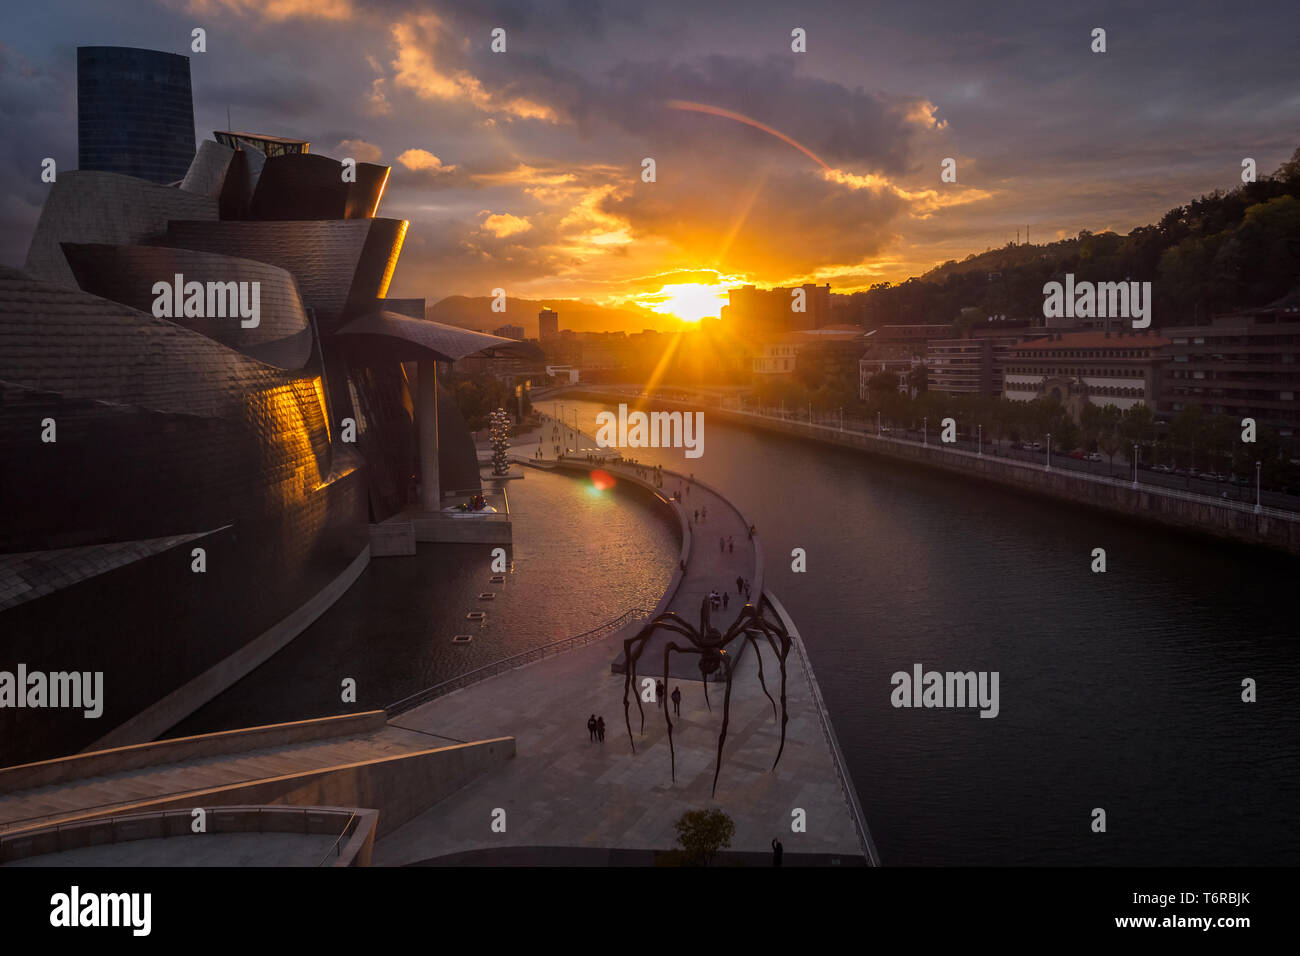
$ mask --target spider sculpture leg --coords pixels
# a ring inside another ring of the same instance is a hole
[[[776,704],[768,690],[765,683],[761,653],[757,637],[752,630],[746,629],[744,633],[745,638],[750,642],[753,647],[758,669],[758,677],[763,691],[772,705],[774,720],[777,720],[777,713]]]
[[[689,625],[674,612],[666,612],[653,620],[634,637],[624,639],[625,677],[624,700],[625,722],[634,754],[635,744],[632,736],[628,703],[628,694],[631,689],[636,699],[641,719],[641,733],[644,733],[644,711],[641,705],[641,694],[635,690],[636,672],[636,664],[654,630],[659,627],[684,635],[694,643],[696,642]]]
[[[778,764],[784,749],[788,720],[786,659],[791,646],[791,639],[783,629],[778,629],[759,615],[755,614],[754,623],[764,635],[778,657],[781,679],[780,701],[781,707],[781,740],[773,768]]]
[[[682,653],[704,654],[701,650],[694,648],[681,648],[674,642],[670,641],[664,648],[664,684],[666,689],[669,678],[669,655],[672,650]],[[669,713],[670,709],[665,702],[664,710],[669,742],[672,778],[675,784],[675,752],[672,733],[673,726]]]
[[[733,674],[728,654],[723,650],[721,654],[721,659],[726,676],[726,686],[724,694],[723,715],[723,720],[718,743],[718,748],[712,794],[716,798],[716,788],[719,775],[723,749],[727,732],[729,720],[729,701],[732,684],[732,678]]]

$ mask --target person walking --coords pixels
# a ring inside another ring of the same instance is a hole
[[[725,591],[722,594],[722,605],[724,610],[728,609],[729,601],[729,592]]]
[[[663,700],[666,688],[662,681],[656,681],[656,702],[658,707],[663,707]]]
[[[705,520],[707,520],[707,505],[702,508],[702,513]]]
[[[605,741],[606,725],[602,715],[597,720],[597,737],[599,742]]]
[[[697,524],[699,521],[699,509],[694,509],[694,519]]]
[[[742,593],[744,582],[743,577],[738,575],[736,579],[737,591],[738,595]]]
[[[598,727],[597,720],[594,712],[589,718],[587,725],[589,732],[589,741],[595,741]]]
[[[782,866],[783,854],[783,846],[778,839],[774,838],[771,842],[773,853],[773,857],[772,866],[777,867]]]
[[[734,539],[732,536],[728,536],[727,541],[727,549],[728,553],[734,553]]]
[[[680,687],[676,687],[671,696],[674,707],[674,716],[680,717],[680,707],[682,696],[680,691]]]
[[[725,538],[720,537],[720,553],[726,554],[726,543]]]

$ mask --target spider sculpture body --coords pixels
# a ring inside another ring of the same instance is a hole
[[[758,669],[758,678],[764,693],[772,704],[774,719],[777,715],[777,707],[766,687],[759,643],[759,636],[765,639],[778,658],[781,678],[780,701],[781,742],[773,766],[778,764],[783,751],[788,717],[786,694],[786,659],[791,646],[791,638],[782,625],[768,620],[763,613],[771,608],[765,600],[759,609],[752,604],[746,604],[735,621],[724,632],[711,624],[709,601],[707,595],[702,602],[698,629],[676,612],[667,612],[653,619],[635,636],[624,641],[625,674],[624,713],[630,741],[635,753],[635,745],[630,724],[629,693],[635,686],[637,664],[651,636],[660,629],[679,634],[689,642],[688,647],[669,640],[664,649],[664,687],[668,685],[670,652],[700,655],[699,668],[704,685],[705,700],[711,710],[708,695],[708,682],[721,668],[725,681],[722,724],[718,741],[713,788],[715,795],[729,719],[729,705],[733,674],[732,657],[727,646],[738,640],[748,640],[753,646]],[[675,782],[675,751],[673,745],[673,723],[669,714],[670,707],[664,706],[664,713],[668,733],[672,778]],[[634,693],[641,719],[641,728],[644,733],[644,712],[639,694]]]

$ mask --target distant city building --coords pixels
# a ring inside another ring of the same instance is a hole
[[[547,365],[546,370],[547,376],[555,379],[557,384],[578,384],[580,380],[580,370],[570,365]]]
[[[539,340],[546,341],[559,335],[559,325],[558,314],[554,311],[550,309],[544,309],[538,314],[539,326]]]
[[[948,324],[914,324],[910,325],[885,325],[868,333],[868,344],[890,347],[899,346],[910,346],[917,350],[914,354],[924,355],[928,342],[937,339],[949,338],[953,333],[952,326]]]
[[[797,369],[811,376],[823,379],[845,377],[851,382],[856,375],[857,363],[863,352],[864,332],[859,326],[841,326],[792,332],[761,341],[752,358],[752,371],[755,376],[769,376],[791,374]]]
[[[950,394],[967,394],[985,397],[1000,397],[1002,390],[1005,366],[1016,345],[1027,339],[1008,334],[999,324],[988,328],[980,327],[973,329],[968,337],[959,339],[932,339],[927,346],[925,363],[929,371],[928,390]],[[1045,334],[1033,337],[1043,338]]]
[[[829,325],[831,321],[831,296],[829,283],[823,286],[808,283],[798,287],[803,290],[803,312],[792,310],[797,301],[794,288],[776,288],[769,290],[760,290],[750,285],[728,291],[729,304],[725,313],[726,321],[743,335],[758,335],[819,328]]]
[[[525,329],[521,326],[511,324],[507,324],[493,330],[493,334],[505,338],[521,341],[525,339]]]
[[[1200,404],[1206,412],[1241,418],[1250,417],[1288,437],[1300,433],[1300,403],[1295,399],[1300,389],[1300,296],[1294,293],[1280,304],[1237,314],[1215,317],[1209,326],[1163,328],[1160,333],[1170,341],[1161,351],[1161,384],[1157,412],[1170,417],[1192,404]]]
[[[1010,350],[1004,372],[1003,395],[1007,400],[1024,401],[1050,397],[1060,401],[1078,422],[1084,404],[1104,405],[1113,404],[1124,411],[1142,402],[1155,410],[1158,381],[1159,351],[1171,341],[1158,335],[1121,330],[1117,332],[1099,332],[1053,333],[1047,337],[1019,343]]]
[[[184,178],[195,156],[195,132],[189,58],[172,53],[123,47],[89,46],[77,49],[78,162],[80,170],[112,172],[162,184],[175,183]]]
[[[870,380],[879,373],[892,373],[898,380],[897,391],[901,394],[910,394],[908,377],[913,369],[924,364],[924,358],[913,355],[910,348],[888,348],[874,345],[859,360],[859,397],[865,401],[871,397]]]
[[[216,142],[234,149],[241,149],[247,146],[256,149],[269,158],[288,155],[300,155],[310,152],[310,141],[292,139],[262,134],[237,131],[214,131],[213,135]]]

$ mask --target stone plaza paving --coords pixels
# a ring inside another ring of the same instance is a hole
[[[636,752],[632,752],[623,715],[624,677],[610,669],[624,649],[619,634],[492,678],[395,717],[394,726],[466,740],[512,735],[517,738],[517,755],[504,768],[484,776],[376,842],[374,865],[403,865],[455,853],[502,847],[579,847],[668,851],[676,845],[674,822],[687,810],[719,807],[735,820],[734,851],[770,852],[771,839],[779,837],[786,851],[862,857],[850,807],[840,787],[831,747],[825,738],[799,655],[792,649],[787,658],[788,737],[779,765],[771,769],[780,744],[780,724],[760,686],[754,648],[746,647],[735,666],[728,733],[715,799],[711,794],[725,684],[710,683],[710,711],[699,679],[687,679],[698,657],[676,654],[666,694],[682,688],[681,718],[673,718],[677,775],[673,783],[664,713],[655,703],[645,703],[644,734],[633,694],[628,699]],[[736,575],[757,581],[755,552],[740,516],[716,493],[696,484],[681,505],[691,514],[707,505],[710,518],[695,525],[695,539],[686,574],[668,607],[698,627],[701,598],[712,588],[730,591],[730,607],[712,618],[724,631],[745,603],[736,599]],[[638,677],[663,678],[663,640],[655,639],[638,664]],[[763,644],[763,670],[769,691],[779,706],[779,665],[771,648]],[[591,742],[585,723],[592,713],[606,719],[605,742]],[[807,832],[792,832],[793,811],[804,810]],[[505,832],[492,830],[496,810],[505,810]],[[586,451],[578,434],[570,433],[565,445]],[[678,490],[678,477],[665,477],[664,494]],[[719,548],[720,535],[734,539],[734,552]],[[520,450],[532,450],[536,438],[520,440]],[[624,470],[608,467],[617,478]]]

